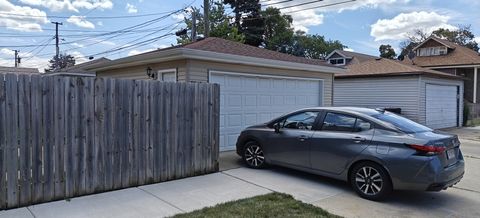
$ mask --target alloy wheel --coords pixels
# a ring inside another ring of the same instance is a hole
[[[265,159],[264,154],[262,148],[258,145],[253,144],[248,146],[247,147],[245,150],[245,160],[250,166],[255,167],[261,167],[264,163]]]
[[[375,168],[368,166],[363,166],[356,172],[355,179],[355,183],[357,187],[360,191],[366,195],[375,195],[379,193],[382,189],[384,185],[384,182],[380,173]]]

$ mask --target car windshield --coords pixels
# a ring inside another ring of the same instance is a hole
[[[371,116],[386,123],[406,133],[417,133],[421,132],[432,131],[432,129],[417,123],[401,116],[388,112],[383,112],[385,113],[381,113],[373,115]]]

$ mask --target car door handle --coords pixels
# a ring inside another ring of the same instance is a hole
[[[308,139],[308,137],[304,135],[302,135],[298,137],[299,140],[303,142],[304,141],[307,139]]]
[[[366,141],[366,138],[361,137],[357,136],[352,138],[356,144],[357,143],[358,143]]]

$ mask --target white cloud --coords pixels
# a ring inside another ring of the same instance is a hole
[[[131,56],[139,54],[148,52],[156,50],[152,48],[152,49],[139,50],[135,49],[131,50],[128,52],[128,56]]]
[[[96,25],[97,24],[99,26],[103,26],[103,22],[101,21],[97,21]]]
[[[298,13],[292,14],[293,22],[293,27],[297,30],[308,32],[308,27],[315,26],[322,24],[324,19],[324,15],[322,14],[318,14],[314,11],[312,10],[308,10],[310,11],[306,11],[303,13]]]
[[[13,50],[5,48],[1,48],[3,49],[0,49],[0,54],[5,55],[11,56],[15,54],[15,52]]]
[[[88,61],[87,57],[80,52],[78,51],[74,51],[69,54],[75,58],[75,64],[78,64],[83,63]]]
[[[71,17],[67,19],[67,22],[71,23],[79,27],[91,29],[94,29],[95,27],[96,26],[92,23],[88,21],[87,21],[85,16],[79,16],[74,15],[70,16]]]
[[[342,50],[350,52],[354,52],[354,49],[350,48],[345,48]]]
[[[72,45],[79,48],[83,48],[85,46],[83,44],[77,43],[76,42],[71,44]]]
[[[137,7],[129,3],[127,3],[125,9],[126,9],[128,13],[137,13],[138,11],[138,9],[136,8]]]
[[[406,39],[409,33],[417,29],[425,30],[423,31],[430,32],[436,29],[441,28],[455,29],[455,27],[447,23],[451,18],[447,15],[441,15],[434,12],[419,11],[421,12],[401,13],[398,15],[391,19],[380,19],[375,23],[371,25],[371,31],[370,35],[375,37],[375,41],[386,40],[399,40]]]
[[[47,8],[52,11],[58,12],[59,11],[67,11],[65,10],[79,12],[80,9],[88,9],[88,10],[96,8],[101,9],[111,9],[113,6],[113,2],[110,0],[18,0],[21,2],[28,5],[35,6],[39,6]]]
[[[41,25],[50,22],[47,18],[47,14],[43,11],[29,7],[25,6],[18,6],[13,4],[6,0],[0,0],[0,26],[6,26],[6,28],[21,31],[32,32],[37,31],[42,31]],[[9,15],[13,13],[15,15]]]
[[[480,44],[480,36],[475,38],[474,37],[474,41]]]

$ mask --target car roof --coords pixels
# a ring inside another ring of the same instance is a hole
[[[381,113],[383,112],[377,109],[366,108],[358,107],[313,107],[311,108],[305,108],[300,110],[325,110],[343,112],[347,112],[357,114],[369,115],[369,116]]]

